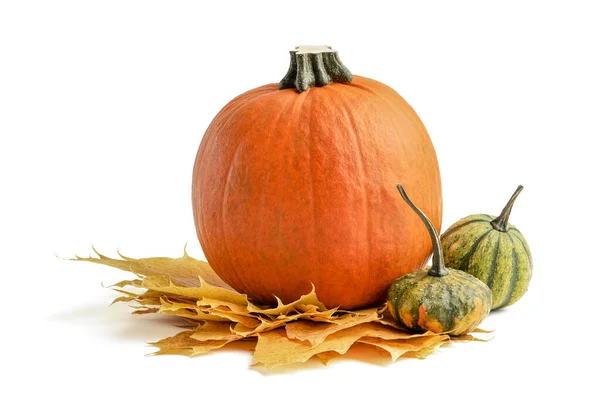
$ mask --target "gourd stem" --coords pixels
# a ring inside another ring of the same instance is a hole
[[[411,201],[402,185],[398,184],[397,188],[403,198],[406,202],[417,214],[424,223],[431,238],[433,246],[432,266],[429,270],[428,274],[432,276],[442,277],[449,273],[445,266],[440,238],[436,229],[432,223],[424,213]]]
[[[523,185],[519,185],[515,192],[511,197],[499,216],[491,222],[492,226],[497,230],[503,232],[508,232],[508,220],[510,216],[514,203],[520,193],[523,189]]]
[[[299,92],[303,92],[315,86],[319,87],[327,85],[334,82],[343,83],[348,83],[352,81],[352,74],[341,62],[336,51],[329,46],[297,46],[294,50],[290,51],[290,67],[285,77],[280,81],[279,88],[281,90],[291,88],[295,89]]]

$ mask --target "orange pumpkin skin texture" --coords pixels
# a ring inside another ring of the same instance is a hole
[[[415,112],[394,90],[375,80],[354,76],[351,84],[333,83],[299,93],[292,89],[278,90],[277,84],[270,84],[249,91],[235,98],[220,111],[207,129],[198,151],[193,172],[192,201],[197,234],[207,260],[218,275],[236,290],[264,303],[276,302],[275,296],[287,303],[309,292],[313,283],[320,300],[327,306],[353,309],[384,302],[389,285],[400,276],[422,267],[432,251],[431,239],[418,216],[398,202],[395,184],[401,180],[439,231],[442,217],[441,181],[435,151],[425,128]]]

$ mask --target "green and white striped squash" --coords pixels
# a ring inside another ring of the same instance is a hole
[[[485,283],[492,290],[492,310],[511,305],[521,298],[526,292],[532,276],[532,259],[529,247],[521,232],[508,222],[512,206],[523,187],[519,186],[499,216],[495,217],[485,214],[471,215],[460,220],[451,226],[441,235],[441,240],[446,267],[464,271],[476,277]]]
[[[395,280],[388,291],[388,297],[387,306],[390,313],[399,324],[410,331],[423,332],[444,333],[455,336],[463,335],[475,329],[479,324],[490,312],[492,298],[490,289],[480,280],[469,274],[459,270],[445,269],[440,238],[434,226],[424,214],[408,197],[401,185],[396,185],[403,198],[423,221],[433,243],[433,253],[432,266],[427,269],[416,270]]]

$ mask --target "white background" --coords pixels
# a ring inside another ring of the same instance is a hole
[[[598,312],[598,192],[600,113],[599,14],[592,1],[444,2],[400,2],[302,1],[290,2],[112,1],[0,1],[0,208],[2,303],[1,398],[177,398],[229,398],[236,395],[246,398],[369,398],[379,396],[390,398],[496,398],[552,395],[589,398],[596,395]],[[403,360],[386,366],[354,360],[338,360],[325,367],[315,363],[273,374],[250,368],[250,353],[227,350],[192,359],[175,356],[145,357],[153,349],[144,344],[178,331],[162,318],[130,315],[127,305],[107,306],[115,295],[101,285],[128,278],[128,274],[97,265],[69,262],[56,258],[90,254],[92,244],[111,256],[117,248],[129,256],[180,256],[186,242],[191,256],[203,257],[194,230],[190,200],[191,173],[197,147],[212,117],[234,96],[262,84],[279,81],[288,69],[288,50],[298,44],[331,44],[354,74],[375,78],[394,88],[412,104],[427,127],[438,153],[444,188],[444,229],[461,217],[478,212],[497,214],[519,183],[525,186],[510,219],[530,241],[535,267],[529,292],[520,302],[489,317],[482,326],[496,331],[492,342],[459,344],[438,351],[426,360]]]

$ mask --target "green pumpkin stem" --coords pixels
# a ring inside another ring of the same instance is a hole
[[[508,221],[515,201],[520,193],[523,189],[523,185],[519,185],[515,192],[511,197],[499,216],[491,222],[492,226],[497,230],[503,232],[508,232]]]
[[[439,235],[435,227],[425,214],[413,203],[408,196],[402,185],[398,184],[397,188],[403,198],[410,207],[414,210],[424,223],[431,238],[433,246],[433,252],[432,265],[428,273],[431,276],[441,277],[449,274],[449,272],[445,266],[441,243]]]
[[[290,51],[290,67],[285,77],[280,81],[279,88],[281,90],[291,88],[295,89],[299,92],[303,92],[315,86],[319,87],[327,85],[334,82],[343,83],[348,83],[352,81],[352,74],[341,62],[336,51],[329,46],[297,46],[294,50]]]

